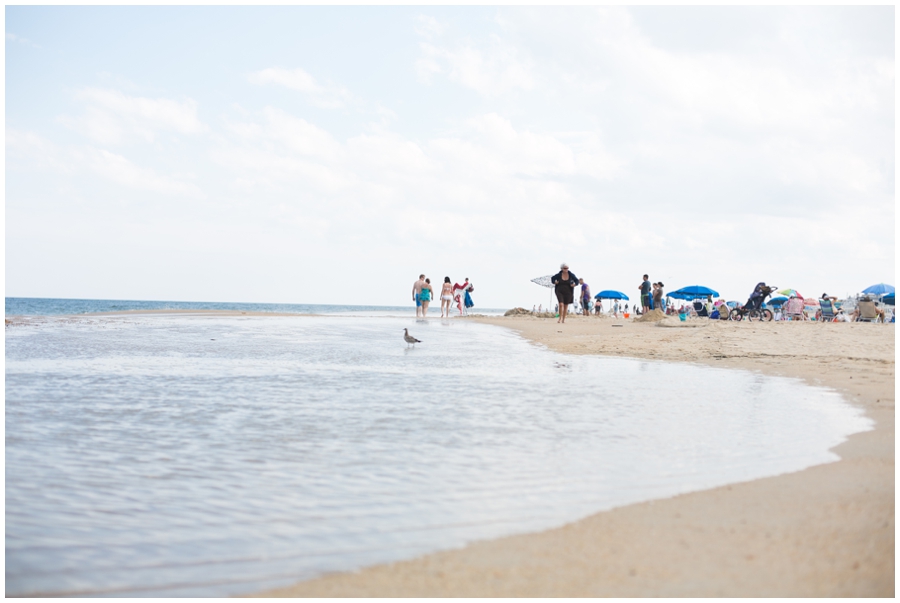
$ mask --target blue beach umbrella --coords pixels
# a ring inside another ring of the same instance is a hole
[[[873,295],[882,295],[895,292],[895,288],[893,286],[882,283],[878,283],[880,284],[873,285],[861,291],[866,294]]]
[[[594,295],[595,299],[616,299],[629,300],[628,296],[621,292],[613,290],[604,290]]]
[[[778,306],[782,305],[789,300],[787,299],[789,298],[782,296],[769,300],[768,304],[772,305],[773,306]]]
[[[672,297],[678,299],[683,299],[687,300],[691,299],[704,298],[708,296],[718,297],[720,294],[716,291],[704,286],[698,286],[688,286],[667,294],[668,297]]]
[[[895,305],[895,295],[896,294],[892,293],[891,294],[884,296],[882,300],[883,303],[889,305]]]

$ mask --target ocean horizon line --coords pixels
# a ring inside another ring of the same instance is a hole
[[[13,316],[69,315],[135,311],[168,310],[200,310],[221,311],[236,310],[277,313],[322,313],[326,314],[352,312],[415,312],[415,307],[411,302],[407,305],[351,304],[256,302],[154,300],[122,299],[23,297],[5,297],[5,315]],[[505,309],[485,308],[471,308],[469,313],[502,313]],[[439,306],[433,306],[433,310],[440,310]]]

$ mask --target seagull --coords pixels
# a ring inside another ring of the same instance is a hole
[[[409,348],[409,344],[411,344],[420,343],[421,341],[410,335],[409,335],[408,331],[405,327],[404,330],[404,339],[407,343]]]

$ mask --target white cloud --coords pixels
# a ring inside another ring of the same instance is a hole
[[[63,124],[97,142],[112,145],[136,139],[153,143],[161,132],[181,134],[195,134],[206,131],[207,127],[197,118],[197,102],[189,98],[181,102],[163,98],[154,99],[142,97],[129,96],[115,90],[92,88],[84,88],[75,93],[75,99],[86,105],[85,113],[78,117],[63,116],[58,118]]]
[[[86,168],[105,179],[135,190],[168,195],[174,195],[203,198],[203,193],[196,185],[177,180],[136,165],[124,157],[105,150],[87,147],[73,152],[73,156]]]
[[[8,169],[16,169],[20,166],[30,166],[60,172],[72,172],[71,167],[61,160],[61,150],[58,145],[33,132],[20,130],[13,128],[6,128],[6,157]]]
[[[498,37],[493,35],[483,49],[470,44],[462,44],[452,48],[438,46],[428,43],[421,43],[422,56],[415,63],[416,72],[422,81],[428,82],[435,73],[446,73],[450,80],[488,97],[495,97],[515,89],[532,90],[535,84],[530,61],[521,58],[521,52],[515,47],[505,43]]]
[[[33,47],[39,49],[43,47],[35,43],[28,39],[10,32],[6,32],[6,40],[15,42]]]
[[[468,166],[474,172],[515,177],[550,178],[581,175],[599,179],[609,179],[621,171],[623,162],[613,157],[603,149],[596,137],[585,133],[569,133],[569,137],[580,138],[577,144],[568,143],[550,134],[537,133],[527,130],[517,130],[509,120],[494,113],[467,120],[459,138],[444,138],[432,140],[430,147],[447,158]]]
[[[280,85],[290,89],[313,94],[320,94],[325,92],[325,88],[316,83],[313,77],[303,70],[299,68],[291,70],[276,68],[267,68],[257,72],[253,73],[248,76],[248,80],[252,83],[259,85],[272,84]]]
[[[296,192],[298,185],[304,194],[312,191],[317,194],[335,194],[346,189],[351,178],[335,169],[313,160],[297,156],[289,152],[270,150],[260,147],[254,148],[244,144],[237,145],[230,144],[214,147],[209,155],[215,163],[230,170],[230,178],[244,190],[253,191],[288,193]]]
[[[48,172],[63,175],[68,178],[82,178],[90,173],[104,180],[135,190],[159,194],[203,198],[204,195],[198,186],[175,176],[160,174],[151,169],[139,166],[120,155],[90,146],[58,146],[33,132],[8,129],[6,133],[6,145],[8,168],[11,172],[28,171]]]
[[[354,102],[353,97],[346,88],[332,84],[323,85],[317,82],[311,75],[301,68],[289,69],[271,67],[249,74],[247,80],[255,85],[267,85],[272,84],[305,93],[314,105],[325,108],[338,108]]]
[[[267,106],[263,112],[266,122],[266,131],[271,138],[281,142],[288,148],[303,155],[314,156],[326,161],[335,158],[340,151],[340,146],[331,134],[301,118],[295,117],[281,110]]]
[[[418,15],[415,20],[414,29],[415,33],[420,36],[429,39],[440,36],[445,31],[445,26],[435,18],[428,15]]]

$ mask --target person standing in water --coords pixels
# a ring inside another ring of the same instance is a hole
[[[426,278],[425,283],[421,288],[420,293],[420,298],[422,306],[422,317],[425,318],[426,316],[428,307],[433,296],[433,291],[432,287],[430,283],[430,279]]]
[[[419,279],[414,283],[412,291],[413,300],[416,304],[416,314],[417,318],[420,317],[422,304],[421,305],[420,294],[421,290],[425,283],[425,278],[426,278],[424,274],[420,274]]]
[[[551,278],[551,282],[555,287],[556,296],[559,302],[559,316],[558,323],[564,323],[567,313],[567,305],[574,303],[574,288],[578,283],[578,279],[574,274],[570,272],[567,263],[562,263],[560,267],[560,272],[555,275]]]
[[[441,310],[442,312],[441,317],[449,317],[450,307],[453,300],[452,290],[453,288],[449,276],[445,276],[441,292]]]

